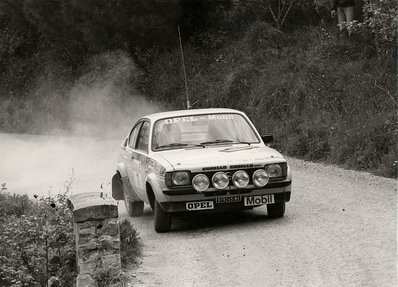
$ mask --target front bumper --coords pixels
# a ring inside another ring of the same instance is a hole
[[[205,196],[224,195],[228,193],[234,194],[245,193],[250,193],[254,191],[265,190],[269,191],[282,188],[286,189],[290,188],[292,183],[291,179],[285,179],[280,181],[270,182],[263,188],[258,188],[251,184],[252,188],[237,189],[234,187],[228,186],[227,189],[222,190],[218,190],[214,188],[209,188],[210,192],[199,193]],[[198,192],[192,187],[183,187],[179,188],[169,188],[162,191],[164,195],[173,197],[178,196],[194,195],[198,195]]]
[[[223,203],[217,203],[216,197],[214,197],[198,200],[190,200],[167,202],[161,202],[159,203],[163,210],[167,212],[185,212],[189,211],[187,208],[187,203],[202,202],[213,202],[211,205],[214,207],[210,209],[200,210],[200,212],[211,212],[222,211],[235,210],[250,209],[261,205],[245,206],[244,203],[244,197],[253,196],[253,194],[240,194],[240,201],[235,202]],[[274,194],[274,202],[277,203],[287,202],[290,201],[291,191],[276,192],[278,193],[267,192],[266,196],[269,195]],[[192,212],[198,212],[197,210]]]

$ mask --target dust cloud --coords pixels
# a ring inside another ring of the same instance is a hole
[[[84,75],[71,84],[62,84],[62,94],[67,96],[70,101],[61,101],[65,106],[61,108],[66,114],[67,121],[65,126],[57,126],[45,135],[26,135],[0,134],[0,182],[11,193],[25,193],[31,196],[35,194],[44,195],[64,192],[71,183],[71,192],[75,193],[96,191],[110,193],[110,180],[116,169],[116,164],[119,146],[137,119],[146,114],[162,111],[162,107],[145,99],[136,88],[136,83],[140,75],[140,71],[136,67],[133,62],[126,54],[117,52],[99,55],[93,58],[87,66]],[[49,90],[47,86],[38,88],[42,91]],[[61,92],[59,87],[53,90],[57,93]]]
[[[71,90],[69,95],[70,103],[68,108],[69,120],[68,124],[72,134],[75,135],[93,136],[103,138],[113,138],[116,136],[120,138],[121,133],[125,134],[139,117],[163,110],[159,105],[148,101],[137,91],[136,84],[140,76],[140,72],[129,57],[122,53],[101,54],[94,58],[88,66],[87,71],[74,85]]]

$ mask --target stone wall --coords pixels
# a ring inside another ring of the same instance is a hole
[[[116,201],[109,198],[102,198],[99,193],[84,193],[71,196],[68,200],[69,208],[73,211],[74,231],[76,242],[76,249],[78,269],[78,276],[76,282],[77,287],[84,287],[98,286],[92,276],[104,268],[116,268],[120,270],[121,266],[120,249],[120,235],[118,221],[118,210]]]

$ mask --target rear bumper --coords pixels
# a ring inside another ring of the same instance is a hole
[[[167,202],[161,202],[159,203],[163,210],[167,212],[192,212],[187,209],[187,203],[203,202],[205,209],[199,212],[213,212],[220,211],[237,210],[250,209],[261,205],[245,206],[244,203],[244,197],[253,196],[248,194],[241,194],[240,197],[240,201],[235,202],[223,203],[217,203],[215,198],[210,199],[194,200],[179,201]],[[279,203],[286,202],[290,201],[291,191],[283,191],[285,192],[273,193],[269,193],[274,195],[274,199],[275,203]],[[212,206],[212,208],[205,208],[207,207]],[[198,211],[193,211],[194,212]]]

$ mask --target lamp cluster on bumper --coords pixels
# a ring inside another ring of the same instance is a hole
[[[281,163],[279,164],[272,164],[266,165],[262,168],[256,170],[252,170],[248,172],[243,170],[231,171],[222,171],[216,172],[212,175],[201,173],[194,175],[191,181],[191,173],[188,171],[178,171],[166,174],[166,186],[171,187],[178,187],[191,186],[198,192],[205,192],[211,185],[218,190],[222,190],[232,184],[239,189],[247,187],[251,183],[257,187],[265,187],[271,179],[284,178],[286,177],[287,167],[286,163]]]

